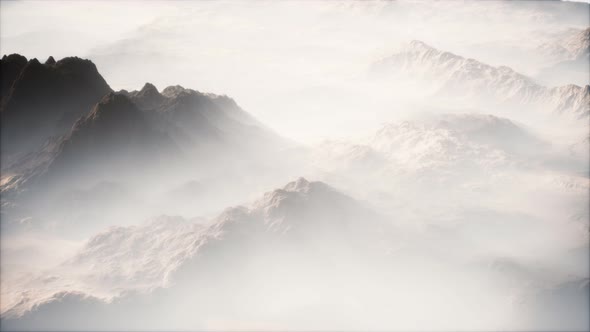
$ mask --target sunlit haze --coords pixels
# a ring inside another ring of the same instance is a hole
[[[579,1],[0,1],[1,101],[1,330],[389,330],[418,331],[589,330],[590,79],[590,4]]]

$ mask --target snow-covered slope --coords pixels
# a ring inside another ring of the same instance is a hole
[[[187,221],[178,217],[160,217],[144,225],[127,227],[114,227],[93,237],[71,258],[59,266],[38,276],[6,281],[10,287],[3,287],[3,302],[2,315],[7,327],[42,326],[56,322],[28,320],[47,310],[59,310],[60,303],[74,297],[85,301],[93,299],[102,305],[117,305],[118,298],[148,294],[158,289],[166,289],[180,283],[197,291],[186,299],[186,289],[181,287],[172,292],[180,291],[185,294],[185,301],[207,303],[200,296],[209,296],[203,291],[209,287],[217,288],[229,285],[223,283],[234,272],[238,272],[247,290],[260,272],[251,269],[251,264],[263,264],[281,274],[296,267],[302,273],[325,259],[333,260],[331,264],[342,264],[341,258],[353,259],[364,252],[387,252],[381,242],[375,240],[391,237],[385,219],[362,204],[321,182],[311,182],[300,178],[283,187],[267,193],[251,205],[229,208],[208,223],[199,220]],[[100,320],[105,311],[88,311],[84,308],[84,315]],[[112,321],[114,327],[129,325]],[[317,261],[313,262],[305,261],[312,258]],[[288,270],[276,270],[280,266]]]
[[[404,121],[400,123],[387,124],[379,130],[369,144],[374,149],[391,161],[411,170],[453,168],[466,163],[475,163],[484,167],[495,167],[505,162],[507,158],[505,152],[490,146],[479,144],[470,140],[462,133],[448,128]]]
[[[567,143],[547,142],[522,126],[507,119],[491,115],[475,114],[436,114],[386,124],[373,134],[358,140],[327,141],[316,146],[311,158],[317,167],[319,178],[354,192],[356,196],[370,201],[385,211],[400,216],[400,220],[410,220],[413,225],[432,222],[439,225],[454,208],[465,209],[470,208],[502,211],[511,207],[542,214],[542,218],[567,223],[575,219],[582,221],[579,225],[588,225],[583,221],[587,213],[587,209],[578,204],[587,199],[588,181],[587,175],[588,141],[584,140],[571,147]],[[553,202],[542,209],[535,207],[539,199]],[[551,207],[559,206],[570,213],[556,213]],[[572,226],[579,235],[584,227]],[[426,203],[428,209],[422,210]]]
[[[408,229],[402,230],[364,204],[320,182],[310,182],[301,178],[266,194],[250,205],[229,208],[208,223],[183,220],[177,217],[161,217],[145,225],[112,228],[93,237],[70,259],[38,276],[10,280],[10,286],[3,284],[2,323],[4,328],[19,329],[62,328],[82,328],[88,324],[105,329],[138,329],[172,327],[176,329],[225,329],[261,327],[311,329],[352,326],[359,329],[377,326],[402,329],[412,328],[419,317],[428,316],[430,322],[419,325],[428,327],[477,329],[491,324],[500,328],[525,328],[528,317],[514,319],[513,299],[533,301],[518,309],[525,311],[538,304],[528,294],[539,289],[526,286],[526,292],[506,286],[506,279],[513,285],[553,285],[563,278],[550,277],[547,281],[524,263],[508,259],[517,269],[470,264],[466,266],[453,255],[481,261],[475,253],[481,250],[482,232],[518,231],[512,235],[517,238],[531,231],[531,227],[523,227],[518,217],[505,223],[493,213],[474,219],[474,214],[463,215],[465,229],[439,227],[428,233],[412,234]],[[540,311],[549,320],[555,323],[556,316]],[[391,310],[402,314],[391,318]],[[571,326],[579,326],[580,321],[573,321]],[[461,273],[456,272],[457,264],[462,267]],[[550,299],[548,305],[559,303]]]
[[[534,51],[547,59],[543,66],[535,75],[536,78],[551,85],[558,85],[575,83],[580,85],[590,83],[590,78],[588,74],[590,70],[590,27],[584,30],[570,28],[563,31],[550,34],[547,41],[541,43]]]
[[[572,60],[588,59],[588,57],[590,50],[590,27],[584,30],[578,29],[569,29],[555,36],[553,41],[543,43],[538,47],[540,52],[542,52],[557,62]]]
[[[329,141],[320,145],[317,157],[345,165],[384,166],[409,172],[454,170],[468,168],[488,169],[505,166],[539,153],[547,144],[520,126],[505,118],[481,114],[440,114],[420,117],[415,119],[385,124],[373,135],[357,142]]]
[[[387,75],[391,74],[408,79],[423,82],[425,92],[431,89],[439,96],[462,100],[475,100],[485,103],[492,103],[508,106],[528,105],[538,108],[545,108],[549,106],[550,110],[560,113],[570,114],[576,117],[587,117],[590,113],[590,86],[583,87],[572,85],[550,88],[536,83],[530,78],[516,72],[510,68],[502,66],[498,67],[491,66],[473,59],[465,58],[455,54],[438,50],[420,41],[412,41],[403,48],[400,52],[381,60],[373,65],[372,71]]]
[[[66,292],[71,293],[79,292],[108,300],[122,292],[133,291],[146,291],[168,285],[170,274],[181,264],[193,254],[201,243],[203,227],[194,222],[190,222],[179,217],[160,216],[140,226],[120,227],[113,227],[92,237],[75,255],[57,267],[38,276],[16,280],[3,280],[10,285],[3,289],[3,316],[8,317],[21,315],[35,306],[50,300],[58,293]]]

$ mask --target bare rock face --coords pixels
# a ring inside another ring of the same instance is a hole
[[[8,198],[8,193],[39,192],[38,188],[51,188],[58,187],[65,190],[68,185],[88,184],[132,178],[140,182],[145,179],[178,173],[176,167],[205,168],[215,161],[235,159],[238,152],[251,160],[258,160],[249,151],[272,149],[273,144],[280,144],[283,140],[243,110],[229,97],[203,93],[178,86],[165,89],[161,94],[154,85],[147,83],[140,91],[109,92],[87,113],[83,113],[69,126],[69,130],[51,140],[41,148],[29,153],[18,146],[18,152],[25,153],[3,167],[13,177],[1,188]],[[37,63],[33,65],[41,77],[52,75],[53,69],[60,66],[60,61],[52,66]],[[32,119],[47,122],[47,117],[31,112]],[[34,87],[41,91],[44,86]]]
[[[140,108],[145,109],[154,109],[160,106],[166,97],[160,94],[156,87],[150,83],[146,83],[143,88],[139,91],[135,92],[131,95],[134,101]]]
[[[44,65],[36,59],[29,60],[19,55],[4,56],[1,61],[2,75],[2,103],[1,107],[2,143],[3,159],[17,152],[29,152],[38,148],[48,137],[62,135],[68,131],[77,118],[89,112],[92,106],[111,90],[106,82],[99,73],[96,67],[91,61],[73,57],[64,58],[57,62],[50,56]]]
[[[125,176],[132,172],[138,173],[138,170],[155,169],[172,160],[178,160],[180,153],[172,140],[164,133],[158,131],[153,128],[141,110],[127,96],[110,92],[92,110],[89,114],[80,118],[74,125],[70,133],[64,137],[52,163],[48,169],[51,175],[61,175],[65,173],[71,178],[72,173],[91,179],[102,174],[111,174],[115,176]]]
[[[177,141],[180,146],[191,152],[215,151],[221,146],[239,151],[247,151],[254,145],[256,150],[277,143],[278,145],[287,143],[238,106],[234,100],[227,96],[200,92],[177,85],[167,87],[160,92],[152,83],[146,83],[140,91],[122,91],[118,92],[127,96],[143,111],[147,114],[155,126],[166,132]]]
[[[142,113],[133,102],[124,96],[113,93],[109,93],[97,104],[89,114],[79,119],[74,125],[71,132],[64,142],[64,151],[68,151],[68,149],[79,149],[80,151],[107,148],[114,148],[136,143],[141,144],[148,143],[150,132],[149,126],[143,117]]]
[[[66,58],[56,62],[51,56],[43,64],[34,58],[30,61],[13,54],[2,59],[2,68],[19,74],[1,76],[11,86],[4,98],[2,106],[2,183],[0,187],[3,200],[15,208],[3,210],[14,216],[37,204],[46,204],[56,206],[69,205],[71,200],[62,198],[60,194],[93,188],[101,183],[123,183],[146,191],[154,190],[152,183],[183,182],[209,170],[217,172],[240,172],[242,165],[276,164],[276,153],[286,141],[239,107],[231,98],[197,91],[177,86],[168,87],[161,92],[151,83],[146,83],[141,90],[113,92],[90,61],[77,58]]]
[[[46,60],[45,64],[48,65],[55,65],[56,63],[55,58],[54,60],[53,56],[48,56],[50,57]]]
[[[1,101],[4,101],[8,94],[14,82],[17,78],[20,73],[27,63],[27,59],[23,56],[18,54],[12,54],[10,55],[4,55],[0,61],[0,65],[1,93]]]

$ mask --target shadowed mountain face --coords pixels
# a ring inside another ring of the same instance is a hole
[[[41,188],[60,184],[60,187],[67,187],[71,184],[82,185],[86,183],[95,184],[107,179],[117,179],[135,174],[142,174],[147,170],[155,169],[179,161],[181,157],[181,153],[172,140],[165,134],[155,130],[146,118],[145,114],[126,96],[110,92],[95,106],[90,113],[78,119],[68,134],[46,144],[39,152],[28,154],[7,171],[16,174],[11,182],[4,188],[5,194],[12,193],[16,194],[24,189]]]
[[[8,95],[11,88],[14,82],[17,78],[20,73],[27,63],[27,59],[23,56],[18,54],[12,54],[10,55],[4,55],[0,61],[1,97],[0,102],[3,102]]]
[[[251,153],[253,148],[257,150],[264,150],[272,146],[278,147],[287,143],[239,107],[234,100],[228,97],[204,93],[178,86],[171,86],[166,88],[160,93],[154,85],[147,83],[141,90],[129,92],[123,91],[121,93],[128,95],[138,106],[148,114],[154,125],[169,133],[182,148],[188,152],[201,152],[213,153],[222,146],[237,154]]]
[[[73,212],[71,193],[90,190],[104,183],[113,183],[113,195],[118,187],[131,187],[145,195],[151,195],[174,188],[198,179],[210,184],[207,188],[209,192],[221,182],[233,182],[251,169],[279,168],[275,153],[290,143],[273,132],[243,110],[230,97],[198,92],[178,86],[169,87],[160,92],[149,82],[139,91],[112,92],[90,61],[76,58],[68,58],[55,62],[51,57],[44,65],[35,60],[23,63],[24,57],[13,55],[3,59],[2,66],[11,69],[23,67],[5,97],[2,111],[3,139],[2,144],[3,170],[1,187],[3,203],[15,204],[15,210],[7,207],[2,210],[5,220],[20,220],[23,216],[43,210],[38,219],[46,219],[55,212],[55,219],[64,219],[63,211]],[[50,212],[39,206],[53,207]],[[96,102],[91,101],[104,92]],[[106,220],[99,218],[98,224]]]
[[[86,115],[81,116],[66,135],[49,141],[38,151],[26,155],[5,168],[13,178],[3,184],[3,192],[23,191],[24,187],[35,184],[40,180],[42,184],[57,183],[62,179],[62,186],[78,176],[86,183],[96,183],[142,175],[146,176],[174,174],[173,170],[182,163],[185,168],[202,169],[222,160],[235,162],[241,155],[251,161],[259,161],[268,157],[266,153],[277,150],[287,142],[246,113],[230,97],[207,94],[177,86],[166,88],[161,95],[153,85],[147,83],[141,91],[109,93]],[[49,179],[58,175],[57,179]]]
[[[0,66],[2,71],[2,103],[1,108],[2,156],[3,166],[5,161],[13,161],[13,155],[18,152],[30,152],[39,148],[41,144],[51,136],[58,136],[66,133],[80,116],[89,112],[92,106],[111,90],[107,83],[98,72],[96,67],[92,62],[75,57],[65,58],[57,62],[51,57],[44,65],[35,58],[27,62],[24,57],[17,55],[10,55],[2,58]]]
[[[91,113],[79,119],[74,125],[68,136],[63,139],[60,149],[50,168],[53,172],[63,172],[65,176],[71,178],[73,169],[81,172],[82,177],[92,177],[104,173],[109,174],[137,172],[138,169],[157,168],[179,160],[181,153],[174,143],[166,134],[155,130],[135,104],[124,95],[109,93],[94,107]]]

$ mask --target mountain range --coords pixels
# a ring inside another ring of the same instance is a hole
[[[568,85],[556,87],[546,87],[539,84],[530,78],[504,66],[495,67],[478,61],[474,59],[466,58],[452,53],[439,50],[423,42],[414,40],[403,47],[401,51],[395,54],[384,58],[372,65],[372,72],[385,76],[390,75],[402,77],[421,82],[425,88],[432,90],[435,95],[463,100],[475,100],[487,105],[491,103],[502,106],[519,107],[526,106],[539,108],[548,108],[552,111],[579,118],[584,118],[590,115],[590,86],[584,86]]]
[[[230,163],[246,160],[253,162],[264,159],[271,152],[290,144],[244,111],[230,97],[198,92],[178,86],[169,86],[160,93],[153,85],[148,83],[139,91],[112,91],[90,61],[76,58],[67,58],[56,62],[51,59],[42,65],[35,59],[28,61],[18,54],[3,57],[1,70],[13,73],[20,69],[19,75],[8,75],[3,85],[8,92],[2,102],[3,148],[3,169],[2,191],[5,197],[28,191],[32,185],[47,187],[50,183],[65,188],[72,182],[91,185],[105,181],[116,181],[122,178],[153,178],[158,175],[172,175],[178,172],[178,166],[195,172],[223,162]]]
[[[450,326],[448,317],[459,318],[473,305],[481,303],[469,312],[474,318],[462,320],[462,326],[475,328],[490,324],[500,327],[522,327],[539,317],[552,326],[559,326],[559,316],[550,310],[560,301],[580,303],[579,312],[588,306],[581,293],[572,293],[575,284],[587,288],[587,279],[577,279],[564,283],[557,277],[546,280],[527,265],[507,259],[498,259],[489,264],[467,264],[460,274],[454,271],[457,260],[449,258],[449,253],[456,251],[460,257],[479,257],[464,249],[469,248],[468,238],[452,237],[453,242],[440,242],[454,233],[439,228],[429,232],[402,232],[396,225],[395,218],[377,213],[372,207],[345,194],[324,183],[298,179],[266,193],[248,205],[231,207],[209,220],[162,216],[140,225],[110,228],[93,236],[71,257],[61,264],[34,277],[12,280],[11,292],[3,293],[2,326],[10,329],[81,328],[89,324],[105,329],[187,328],[212,329],[220,327],[295,327],[303,329],[322,328],[334,325],[335,319],[343,326],[367,327],[378,321],[380,326],[409,328],[415,321],[415,309],[430,317],[435,326]],[[458,230],[474,237],[477,226],[490,231],[490,225],[498,222],[493,216],[475,221],[466,215],[470,227]],[[511,297],[518,300],[517,308],[526,315],[516,319],[506,314],[511,310],[491,310],[496,307],[510,307]],[[574,314],[567,326],[578,328],[587,321]],[[532,228],[515,228],[515,219],[504,226],[520,233]],[[531,281],[549,289],[530,288]],[[391,318],[391,309],[405,315]],[[508,281],[517,288],[506,287]],[[446,293],[444,301],[437,298]],[[311,321],[301,317],[315,317]],[[55,317],[68,317],[67,321]]]
[[[553,145],[530,126],[493,113],[435,113],[387,123],[361,139],[327,141],[314,148],[296,146],[261,123],[228,96],[205,93],[175,85],[160,90],[150,83],[135,91],[113,91],[90,61],[77,58],[49,59],[43,64],[14,54],[2,58],[2,232],[10,237],[32,232],[87,238],[68,258],[51,267],[10,278],[3,276],[1,317],[3,330],[82,329],[91,326],[96,330],[237,329],[415,329],[416,322],[429,318],[425,326],[441,329],[525,329],[544,318],[549,326],[564,327],[554,308],[575,303],[579,312],[587,309],[588,282],[578,249],[587,248],[588,212],[583,205],[588,194],[588,178],[562,166],[587,156],[588,135],[561,154],[553,154]],[[374,70],[395,77],[411,77],[424,87],[421,98],[491,101],[494,107],[528,106],[573,116],[579,123],[588,119],[589,86],[545,87],[507,67],[494,67],[413,41],[401,52],[374,64]],[[588,321],[576,311],[566,326],[578,329]],[[298,179],[284,184],[294,173],[321,180]]]
[[[300,178],[278,189],[268,192],[248,206],[231,207],[209,221],[195,220],[163,216],[143,225],[111,228],[94,236],[72,257],[52,270],[45,271],[43,277],[14,281],[23,284],[13,287],[14,293],[4,294],[3,327],[24,328],[60,328],[63,324],[46,316],[66,305],[74,323],[103,326],[116,311],[111,309],[121,306],[142,306],[125,310],[138,313],[146,309],[145,296],[159,298],[161,315],[170,315],[171,302],[183,298],[202,310],[201,315],[216,314],[219,305],[234,307],[246,316],[255,314],[259,309],[244,307],[244,297],[266,277],[269,282],[257,296],[268,297],[274,292],[274,287],[285,287],[283,306],[296,305],[297,293],[292,287],[307,285],[319,291],[328,276],[347,271],[363,257],[377,258],[376,253],[388,253],[387,246],[395,237],[389,222],[369,207],[321,182],[312,182]],[[154,319],[116,321],[119,327],[152,326],[160,323],[161,316]],[[183,326],[198,326],[207,317],[198,315],[191,318],[183,315]],[[191,287],[197,296],[187,294],[183,286]],[[222,287],[232,287],[236,292],[225,292]],[[69,307],[71,301],[81,301],[80,305]],[[278,315],[278,322],[287,319]],[[21,294],[17,289],[28,289]]]

